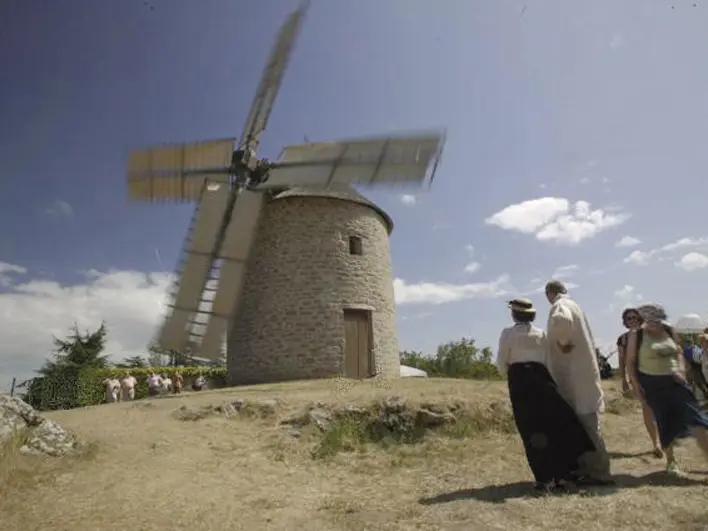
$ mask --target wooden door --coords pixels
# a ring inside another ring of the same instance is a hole
[[[346,309],[344,313],[345,337],[344,376],[348,378],[359,379],[366,378],[372,376],[371,347],[371,319],[370,312],[366,310],[352,310]]]

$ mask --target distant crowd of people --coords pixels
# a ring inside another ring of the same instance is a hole
[[[106,396],[106,402],[110,403],[115,402],[130,401],[135,399],[135,390],[138,380],[127,370],[121,378],[108,378],[102,382],[105,388]],[[146,378],[149,396],[156,396],[168,394],[178,394],[182,392],[184,379],[180,372],[176,372],[170,377],[164,374],[159,374],[151,371]],[[194,379],[191,386],[192,390],[199,391],[206,389],[206,378],[199,372]]]
[[[594,339],[587,317],[578,304],[571,299],[564,284],[555,280],[547,283],[545,293],[550,306],[546,332],[533,325],[537,312],[529,299],[516,299],[508,302],[514,325],[504,329],[500,337],[497,364],[500,371],[507,375],[510,398],[516,424],[524,445],[527,460],[535,479],[534,489],[543,493],[567,492],[570,485],[612,485],[611,464],[602,433],[602,419],[605,403]],[[628,330],[618,339],[621,377],[624,391],[640,400],[647,429],[657,458],[665,457],[667,473],[681,474],[673,449],[677,439],[692,435],[708,462],[708,416],[700,407],[689,382],[701,377],[704,386],[703,372],[693,362],[698,346],[679,336],[667,322],[666,312],[659,304],[646,304],[623,311],[622,322]],[[699,342],[708,352],[708,335],[702,334]]]

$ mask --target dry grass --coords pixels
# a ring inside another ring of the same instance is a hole
[[[504,384],[443,380],[397,382],[389,386],[325,381],[274,385],[206,392],[198,395],[153,400],[150,404],[115,404],[47,415],[93,444],[95,450],[84,456],[57,461],[30,459],[11,451],[17,444],[9,444],[0,460],[0,526],[3,530],[108,531],[130,528],[136,531],[219,530],[315,530],[330,531],[386,530],[553,530],[581,528],[585,531],[636,528],[708,530],[706,469],[691,440],[677,451],[685,470],[694,472],[684,482],[670,481],[663,473],[663,463],[647,455],[649,445],[636,404],[621,398],[612,383],[608,389],[610,415],[606,415],[606,438],[621,488],[565,497],[535,498],[525,496],[530,476],[518,436],[469,425],[459,433],[429,437],[417,444],[395,444],[385,448],[359,441],[341,425],[328,444],[336,450],[348,439],[352,452],[329,452],[329,459],[313,459],[312,450],[322,445],[322,437],[306,431],[296,440],[275,424],[312,401],[331,403],[363,403],[383,395],[397,394],[413,401],[459,401],[480,409],[507,399]],[[174,413],[184,404],[194,407],[233,399],[276,398],[282,402],[276,419],[210,417],[193,423],[177,420]]]

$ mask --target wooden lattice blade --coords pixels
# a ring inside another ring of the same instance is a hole
[[[257,150],[260,136],[265,129],[276,99],[296,41],[310,2],[302,2],[297,10],[291,13],[280,29],[274,45],[271,51],[260,81],[239,141],[239,149],[248,147]]]
[[[268,180],[259,187],[265,188],[284,188],[292,186],[305,186],[326,187],[331,185],[354,184],[368,186],[401,185],[421,185],[425,182],[431,180],[444,144],[445,136],[443,132],[433,132],[407,135],[362,139],[338,142],[309,143],[285,147],[278,161],[269,172]]]
[[[231,138],[201,142],[164,145],[136,150],[129,154],[127,175],[129,198],[139,200],[151,200],[194,201],[198,200],[205,180],[224,182],[228,182],[228,173],[234,148],[235,139]]]
[[[205,186],[198,205],[194,224],[185,249],[185,255],[175,295],[158,338],[158,344],[165,349],[184,352],[190,344],[190,335],[192,331],[191,321],[196,321],[195,316],[203,307],[203,293],[213,265],[212,253],[215,247],[219,229],[227,213],[229,194],[228,186]]]
[[[220,355],[223,338],[231,323],[240,301],[247,270],[247,264],[257,232],[258,225],[265,199],[264,193],[241,190],[232,213],[231,221],[228,227],[218,256],[221,263],[216,291],[210,311],[206,318],[207,324],[198,351],[203,356],[209,359],[215,359]]]

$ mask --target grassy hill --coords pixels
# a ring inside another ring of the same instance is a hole
[[[46,415],[90,443],[82,456],[60,459],[28,458],[9,445],[0,458],[0,511],[3,530],[107,531],[248,530],[310,530],[314,531],[413,530],[617,530],[638,528],[708,530],[708,469],[690,439],[676,452],[689,477],[680,481],[663,474],[663,462],[652,458],[637,403],[621,398],[614,382],[607,382],[606,439],[619,485],[617,489],[597,489],[563,497],[538,498],[527,496],[531,475],[524,460],[521,442],[511,427],[505,383],[433,379],[383,383],[318,381],[227,389],[141,402],[105,405],[79,410],[53,412]],[[376,403],[394,394],[406,400],[403,424],[381,438],[353,417],[326,416],[333,412],[358,410],[370,423],[377,422]],[[417,431],[421,407],[435,420],[454,413],[458,421],[424,433]],[[306,423],[307,411],[314,403],[315,409]],[[326,418],[324,429],[317,426],[321,416]]]

